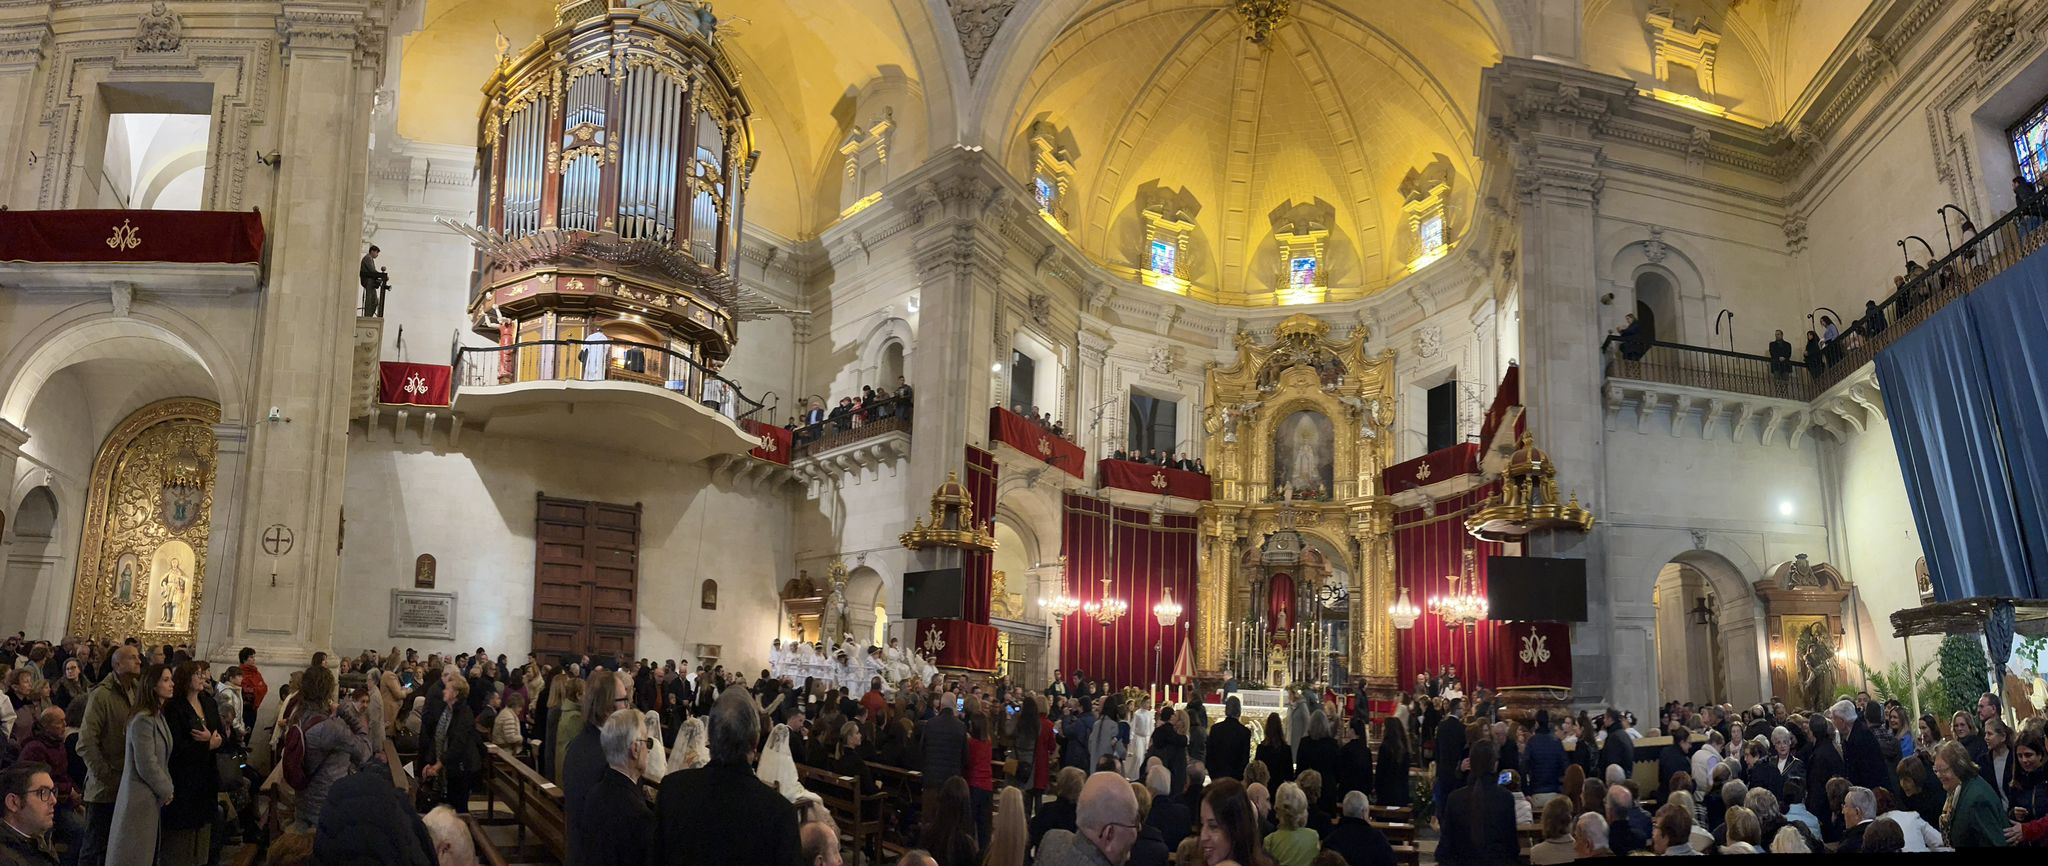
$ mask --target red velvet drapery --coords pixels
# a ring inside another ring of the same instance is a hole
[[[966,470],[963,481],[972,503],[974,521],[991,532],[996,508],[997,465],[992,453],[972,446],[966,446]],[[964,621],[985,625],[989,623],[992,603],[993,556],[990,552],[964,551],[962,566],[964,585]]]
[[[1433,508],[1412,509],[1395,514],[1394,540],[1399,588],[1407,588],[1411,602],[1424,611],[1412,628],[1399,633],[1398,674],[1401,690],[1412,690],[1416,672],[1434,675],[1441,664],[1455,664],[1462,687],[1469,694],[1474,685],[1496,686],[1494,644],[1502,624],[1484,619],[1473,628],[1450,628],[1428,611],[1428,599],[1449,593],[1451,587],[1446,575],[1462,574],[1464,550],[1474,550],[1473,580],[1461,581],[1460,590],[1485,594],[1486,557],[1502,553],[1502,545],[1480,541],[1467,534],[1463,522],[1466,511],[1483,501],[1497,489],[1497,483],[1435,503]]]
[[[1267,625],[1269,634],[1291,629],[1296,625],[1294,612],[1295,586],[1293,578],[1288,573],[1274,573],[1268,578],[1267,605]]]
[[[1149,512],[1113,507],[1108,500],[1070,493],[1064,496],[1062,528],[1064,553],[1067,557],[1066,592],[1084,602],[1096,600],[1103,594],[1101,578],[1109,575],[1111,596],[1129,602],[1129,612],[1109,626],[1101,626],[1081,611],[1061,623],[1060,667],[1070,675],[1077,670],[1120,687],[1168,682],[1178,660],[1186,632],[1196,617],[1197,517],[1167,514],[1156,526]],[[1183,611],[1172,629],[1161,628],[1152,611],[1165,588]]]

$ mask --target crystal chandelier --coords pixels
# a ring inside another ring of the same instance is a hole
[[[1152,610],[1156,620],[1162,628],[1171,628],[1176,624],[1183,611],[1183,607],[1172,598],[1170,587],[1164,587],[1162,591],[1161,600],[1153,606]]]
[[[1476,585],[1473,575],[1474,551],[1467,549],[1464,553],[1463,575],[1446,575],[1450,585],[1449,594],[1429,599],[1429,611],[1451,627],[1474,627],[1478,621],[1487,618],[1488,606],[1486,599],[1470,589],[1461,589],[1461,582],[1471,580]]]
[[[1112,598],[1110,588],[1111,578],[1107,576],[1101,578],[1102,590],[1100,597],[1083,605],[1083,611],[1098,624],[1106,627],[1127,614],[1129,610],[1129,604],[1125,600]]]
[[[1413,603],[1407,588],[1403,586],[1397,599],[1389,608],[1388,612],[1395,628],[1402,630],[1410,629],[1422,613]]]
[[[1058,560],[1057,573],[1051,583],[1060,589],[1049,595],[1041,595],[1039,601],[1041,608],[1054,617],[1056,621],[1061,622],[1081,608],[1081,602],[1064,591],[1067,558],[1063,553]]]

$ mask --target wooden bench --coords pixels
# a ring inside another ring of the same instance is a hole
[[[1384,823],[1372,820],[1371,826],[1381,831],[1394,846],[1415,844],[1417,837],[1417,828],[1415,824],[1402,822],[1396,823]]]
[[[503,855],[487,837],[482,826],[473,815],[464,814],[462,818],[472,840],[478,866],[508,866]]]
[[[881,783],[881,794],[884,812],[895,820],[883,820],[881,846],[884,853],[899,856],[905,850],[916,847],[915,827],[911,826],[908,819],[922,810],[923,784],[922,772],[870,761],[867,766],[872,777]]]
[[[799,780],[805,788],[821,798],[842,830],[854,840],[857,849],[866,852],[873,858],[881,855],[880,843],[884,828],[882,817],[884,806],[882,794],[872,791],[871,779],[844,775],[811,766],[798,765]]]
[[[1405,822],[1411,822],[1413,818],[1413,807],[1393,807],[1373,805],[1369,808],[1369,820],[1376,822],[1398,823]]]
[[[1419,866],[1420,860],[1419,848],[1412,844],[1399,844],[1392,846],[1395,862],[1404,866]]]
[[[530,830],[541,845],[559,861],[566,859],[566,817],[562,790],[525,763],[496,745],[486,745],[489,769],[485,788],[494,810],[497,799],[503,799],[510,810],[518,827],[518,844],[523,849],[526,844],[526,835]]]

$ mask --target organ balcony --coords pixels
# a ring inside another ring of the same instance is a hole
[[[479,226],[458,226],[480,250],[469,311],[472,330],[492,343],[456,347],[455,410],[486,432],[568,441],[691,462],[719,454],[741,454],[759,443],[740,423],[761,408],[719,372],[737,343],[739,321],[784,311],[740,288],[736,279],[742,201],[753,159],[749,109],[708,9],[670,0],[608,6],[603,0],[560,2],[556,25],[514,54],[501,42],[499,65],[485,84],[479,131]]]

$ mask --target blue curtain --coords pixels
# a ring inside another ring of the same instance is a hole
[[[1978,596],[2033,596],[2028,558],[2010,488],[1992,389],[1978,330],[1965,304],[1951,304],[1879,354],[1876,364],[1906,488],[1938,601]]]
[[[1996,411],[1996,419],[2022,535],[2035,570],[2019,582],[2032,590],[2016,594],[2023,597],[2048,597],[2048,578],[2040,570],[2048,567],[2048,303],[2048,257],[2033,257],[1999,275],[1966,296],[1965,303],[1981,338],[1981,350]]]

